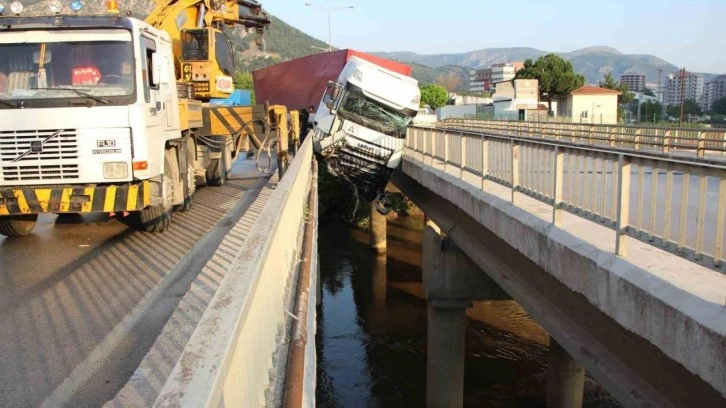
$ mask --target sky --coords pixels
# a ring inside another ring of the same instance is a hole
[[[532,47],[543,51],[566,52],[592,46],[611,46],[626,54],[651,54],[693,72],[726,73],[726,0],[596,0],[498,0],[420,1],[396,0],[312,1],[313,6],[306,6],[306,0],[259,0],[264,8],[287,23],[320,40],[328,43],[328,19],[330,15],[332,46],[371,52],[380,51],[410,51],[423,54],[462,53],[486,48],[507,47]]]

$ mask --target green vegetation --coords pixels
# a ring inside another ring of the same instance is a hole
[[[421,106],[429,105],[434,110],[440,107],[445,105],[449,99],[449,96],[446,89],[440,85],[432,84],[428,84],[421,87]]]
[[[683,113],[685,118],[689,115],[700,115],[703,113],[701,108],[695,100],[689,99],[684,100],[684,106]],[[680,105],[674,105],[668,107],[666,111],[667,115],[676,118],[680,118],[681,109]]]
[[[251,101],[252,106],[256,103],[255,99],[255,95],[252,76],[250,72],[236,72],[234,79],[234,85],[235,89],[245,89],[250,91]]]
[[[726,115],[726,98],[721,98],[715,101],[714,101],[711,108],[711,112],[715,114],[724,115]]]
[[[537,79],[539,83],[540,98],[548,101],[549,112],[552,112],[552,100],[566,97],[570,92],[584,85],[585,79],[582,75],[575,73],[571,63],[554,54],[549,54],[539,58],[535,62],[531,59],[526,60],[522,69],[518,71],[515,77],[517,79]]]

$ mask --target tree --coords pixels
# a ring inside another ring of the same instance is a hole
[[[683,111],[684,117],[688,117],[690,115],[701,115],[702,111],[700,107],[696,101],[692,99],[686,99],[684,102],[684,107]],[[666,112],[670,116],[676,118],[680,118],[681,106],[679,105],[672,105],[667,108]]]
[[[618,97],[618,118],[622,118],[624,114],[624,110],[622,105],[628,104],[634,100],[635,94],[629,91],[629,86],[624,83],[620,83],[614,79],[611,73],[607,73],[603,78],[598,84],[599,87],[604,88],[615,90],[619,91],[621,93]]]
[[[458,91],[461,86],[462,82],[462,78],[460,74],[454,71],[449,71],[442,74],[437,77],[435,83],[441,86],[447,90],[448,96],[448,100],[451,100],[454,96],[456,91]]]
[[[429,105],[434,110],[446,104],[448,100],[447,90],[443,87],[439,85],[435,84],[429,84],[421,87],[421,106]]]
[[[663,105],[657,101],[648,100],[640,104],[640,108],[642,122],[651,122],[655,123],[662,117],[663,109]]]
[[[250,91],[251,102],[254,106],[255,102],[255,96],[254,89],[253,80],[251,72],[239,72],[239,71],[235,74],[234,81],[234,85],[235,89],[245,89]]]
[[[571,63],[554,54],[549,54],[539,58],[535,62],[531,59],[527,59],[524,64],[523,68],[516,73],[515,79],[537,79],[539,83],[540,98],[548,101],[549,112],[552,112],[552,99],[564,99],[572,91],[583,86],[585,79],[583,75],[575,73]]]
[[[717,114],[726,115],[726,97],[718,99],[714,101],[711,107],[711,112]]]
[[[629,87],[627,84],[616,81],[611,74],[612,73],[607,73],[603,78],[603,80],[598,83],[598,87],[605,88],[619,91],[622,93],[618,97],[618,104],[620,105],[629,103],[634,100],[635,94],[629,91]]]

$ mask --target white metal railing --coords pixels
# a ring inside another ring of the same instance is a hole
[[[578,128],[568,129],[574,133],[569,135],[560,127],[556,138],[525,136],[526,126],[494,132],[490,129],[503,125],[494,123],[485,130],[410,127],[406,143],[406,154],[416,156],[425,164],[456,167],[461,178],[466,174],[480,177],[482,189],[486,189],[485,180],[512,188],[511,202],[517,202],[517,194],[523,194],[553,206],[552,223],[561,225],[563,210],[614,229],[616,233],[616,254],[626,255],[625,236],[629,236],[715,269],[726,271],[724,264],[724,227],[726,215],[726,161],[701,159],[693,155],[676,156],[630,149],[617,149],[597,143],[573,143]],[[616,144],[628,138],[617,132]]]
[[[635,150],[647,150],[668,153],[672,150],[693,152],[698,157],[703,157],[707,154],[717,154],[726,155],[726,129],[690,128],[644,127],[617,125],[549,122],[509,121],[494,121],[448,119],[437,124],[443,128],[490,132],[494,134],[542,139],[616,148],[625,148]]]
[[[306,206],[311,177],[312,139],[305,141],[259,216],[235,261],[227,273],[168,378],[155,403],[156,407],[216,407],[220,406],[253,407],[266,406],[266,391],[276,386],[282,379],[271,380],[271,373],[276,371],[275,356],[289,346],[285,337],[286,322],[293,318],[286,308],[286,296],[294,285],[294,277],[299,266],[299,243],[300,233],[306,216],[314,217]],[[306,365],[314,367],[315,361],[309,349],[306,360],[304,400],[309,402],[314,399],[309,386],[315,382]],[[315,298],[313,296],[309,322],[300,322],[303,327],[314,327]],[[310,348],[314,339],[314,332],[308,335]],[[311,282],[301,283],[310,286]]]

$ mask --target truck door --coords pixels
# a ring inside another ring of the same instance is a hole
[[[147,134],[152,137],[163,137],[164,130],[167,122],[165,102],[163,97],[159,79],[154,76],[159,74],[153,68],[153,61],[156,59],[157,43],[155,38],[145,36],[141,36],[141,59],[142,75],[144,83],[143,86]]]

